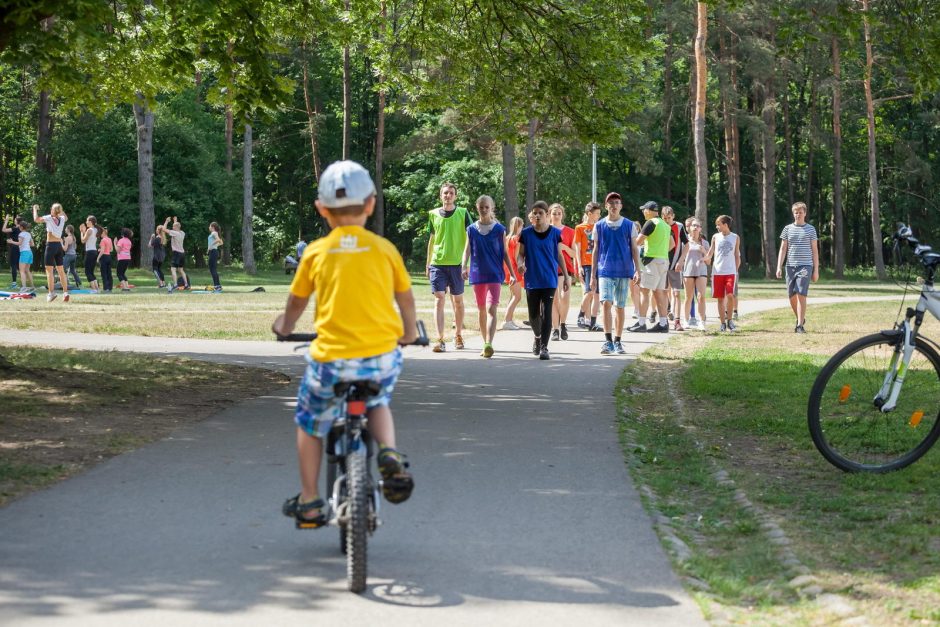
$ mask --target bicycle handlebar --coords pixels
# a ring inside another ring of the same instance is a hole
[[[285,336],[275,335],[278,342],[311,342],[317,340],[318,333],[293,333]],[[427,335],[425,325],[420,319],[417,323],[418,338],[409,345],[424,346],[429,346],[429,339]]]
[[[934,268],[940,263],[940,254],[932,252],[932,246],[922,244],[913,235],[912,229],[908,226],[899,222],[895,233],[892,238],[897,242],[905,241],[913,249],[913,253],[923,265],[927,268],[929,272],[933,272]]]

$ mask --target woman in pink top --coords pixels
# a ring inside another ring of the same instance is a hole
[[[101,237],[99,245],[98,262],[102,275],[102,285],[104,293],[111,293],[113,285],[112,268],[112,255],[113,245],[112,241],[108,236],[108,231],[107,227],[101,227]]]
[[[131,256],[132,242],[130,238],[133,237],[133,231],[128,228],[122,228],[121,233],[122,237],[115,242],[115,248],[117,252],[117,272],[120,287],[122,291],[130,291],[130,286],[126,275],[126,271],[130,264],[131,260]]]

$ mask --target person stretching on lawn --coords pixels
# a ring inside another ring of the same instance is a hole
[[[63,292],[63,301],[68,302],[70,298],[67,277],[65,273],[64,262],[63,232],[68,218],[60,203],[54,203],[51,208],[50,214],[43,216],[38,215],[39,205],[33,204],[32,209],[35,223],[45,224],[47,240],[44,255],[44,263],[46,272],[48,289],[47,302],[50,302],[56,298],[54,273],[58,273]]]

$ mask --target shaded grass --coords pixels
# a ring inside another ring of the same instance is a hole
[[[47,486],[113,456],[165,437],[173,430],[199,420],[245,398],[253,397],[287,381],[284,375],[263,370],[178,359],[122,353],[14,348],[2,351],[14,368],[4,371],[0,384],[0,497],[0,504],[27,492]]]
[[[862,303],[809,309],[809,335],[792,334],[792,313],[777,311],[746,322],[738,335],[680,337],[643,355],[623,377],[619,399],[627,413],[621,425],[628,438],[646,451],[639,456],[627,447],[638,480],[652,488],[661,509],[676,521],[679,532],[693,548],[694,556],[679,569],[710,584],[711,592],[703,603],[724,605],[754,621],[805,620],[812,622],[823,618],[813,604],[798,599],[786,584],[785,570],[774,555],[768,555],[763,534],[753,532],[752,515],[728,500],[729,488],[719,485],[710,472],[724,468],[757,506],[775,518],[793,542],[793,549],[826,589],[847,595],[876,623],[904,623],[910,620],[940,620],[936,608],[940,607],[940,509],[935,478],[940,470],[940,451],[933,450],[907,470],[885,475],[848,475],[828,465],[813,447],[805,420],[808,392],[820,368],[841,346],[862,335],[890,326],[898,309],[897,303]],[[685,410],[680,420],[672,402],[663,398],[663,384],[675,382],[669,389]],[[928,337],[937,325],[932,320],[923,328]]]

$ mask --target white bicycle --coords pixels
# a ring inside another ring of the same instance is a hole
[[[894,238],[897,246],[906,241],[923,268],[923,280],[917,305],[907,308],[904,319],[892,328],[855,340],[836,353],[823,368],[817,377],[809,397],[808,416],[809,429],[815,446],[828,461],[844,471],[882,473],[904,468],[922,457],[940,437],[940,345],[919,333],[927,312],[940,321],[940,292],[933,283],[940,263],[940,255],[914,238],[910,228],[900,224]]]

